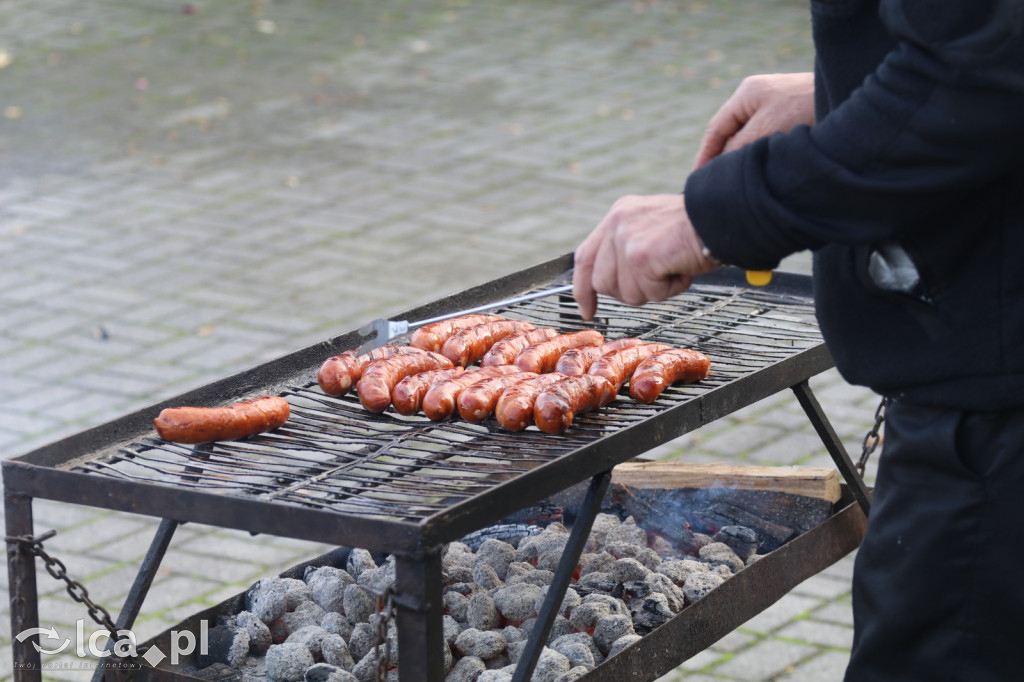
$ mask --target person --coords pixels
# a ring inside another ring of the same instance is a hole
[[[1024,33],[1024,0],[811,0],[811,21],[816,56],[814,74],[779,74],[746,78],[710,121],[682,194],[622,197],[575,251],[574,295],[584,319],[594,316],[600,293],[637,306],[684,292],[694,278],[725,263],[753,270],[772,270],[789,253],[812,251],[816,313],[826,343],[843,378],[891,399],[867,532],[856,557],[853,584],[854,639],[846,680],[1018,680],[1018,650],[1024,630],[1024,590],[1015,581],[1024,556],[1024,397]]]

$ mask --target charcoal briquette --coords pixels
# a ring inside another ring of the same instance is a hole
[[[235,668],[243,664],[249,653],[249,637],[248,632],[245,628],[234,626],[219,625],[207,630],[207,647],[199,649],[197,656],[197,664],[201,669],[219,662]]]
[[[306,670],[315,663],[313,656],[306,647],[299,644],[282,643],[273,645],[266,652],[266,664],[268,677],[275,682],[297,682],[302,679]]]
[[[325,663],[317,663],[306,670],[304,675],[303,682],[358,682],[357,678],[350,672],[336,666]]]

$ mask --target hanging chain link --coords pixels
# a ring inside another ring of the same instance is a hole
[[[42,542],[56,536],[56,530],[51,530],[41,535],[37,538],[30,535],[18,536],[5,536],[5,541],[16,543],[44,561],[44,567],[51,577],[66,583],[66,590],[73,600],[86,606],[90,617],[99,625],[105,628],[112,635],[118,630],[109,613],[104,607],[90,600],[88,591],[82,583],[73,579],[68,576],[66,567],[62,562],[45,551]]]
[[[386,682],[391,658],[390,641],[388,635],[395,613],[395,604],[394,597],[396,593],[393,587],[388,587],[382,591],[366,585],[358,585],[365,591],[374,596],[378,617],[377,621],[376,640],[372,648],[376,653],[376,673],[375,678],[376,682]]]
[[[867,433],[864,438],[862,446],[862,453],[856,467],[862,478],[864,477],[866,466],[871,456],[882,440],[881,429],[885,419],[885,409],[891,403],[891,399],[887,397],[883,397],[875,411],[874,422],[873,426]]]

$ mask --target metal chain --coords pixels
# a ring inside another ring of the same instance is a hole
[[[875,411],[874,422],[872,427],[865,436],[862,445],[862,454],[856,466],[858,471],[863,479],[866,467],[870,457],[876,449],[882,440],[880,431],[885,419],[885,409],[891,403],[891,399],[887,397],[883,397]]]
[[[37,538],[30,535],[18,536],[5,536],[5,541],[17,543],[42,560],[47,573],[55,579],[66,583],[66,590],[73,600],[86,606],[90,617],[99,625],[103,627],[112,635],[118,630],[108,611],[90,599],[88,591],[81,582],[71,579],[67,574],[66,566],[58,559],[53,557],[44,550],[42,542],[55,536],[57,531],[52,530],[43,534]]]
[[[395,610],[394,595],[396,594],[393,587],[389,587],[382,591],[366,585],[358,585],[365,591],[375,597],[378,619],[377,624],[376,639],[373,648],[376,653],[376,672],[375,681],[380,682],[386,682],[391,655],[388,634]]]

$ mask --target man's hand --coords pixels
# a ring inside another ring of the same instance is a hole
[[[687,215],[682,194],[623,197],[616,202],[603,220],[575,251],[574,296],[584,319],[592,319],[597,309],[597,293],[609,295],[631,305],[640,305],[647,302],[664,300],[684,291],[690,286],[693,276],[715,269],[719,264],[704,253],[702,244]]]
[[[814,73],[793,74],[777,74],[752,76],[745,78],[734,93],[710,120],[702,140],[695,163],[695,168],[699,168],[713,158],[724,152],[741,147],[759,138],[778,132],[787,132],[799,124],[814,125]]]

